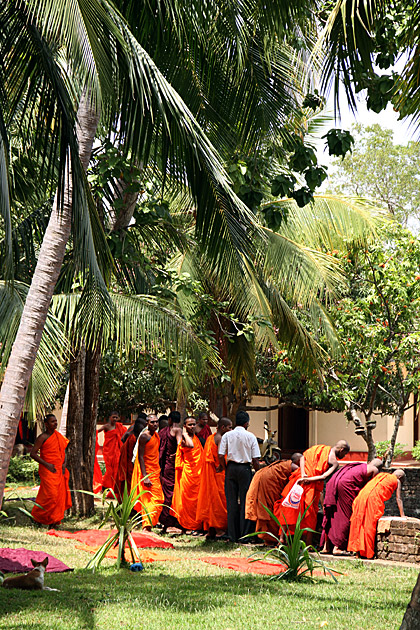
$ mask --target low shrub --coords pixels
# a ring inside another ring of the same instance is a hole
[[[386,453],[390,446],[390,439],[385,441],[379,441],[375,443],[376,451],[378,457],[383,457]],[[404,454],[404,448],[405,444],[401,444],[396,441],[394,449],[393,459],[400,457]]]
[[[412,450],[412,454],[413,458],[420,462],[420,440],[417,440]]]
[[[15,483],[28,482],[34,484],[39,484],[38,469],[38,463],[33,460],[29,455],[18,456],[18,455],[11,458],[8,473],[6,480],[6,483]]]

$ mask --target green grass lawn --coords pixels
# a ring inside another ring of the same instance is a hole
[[[91,556],[84,551],[75,549],[75,541],[46,536],[45,529],[31,524],[24,516],[18,516],[16,522],[0,521],[1,547],[24,547],[48,552],[75,569],[72,573],[46,575],[45,584],[61,592],[33,592],[0,590],[0,627],[9,630],[100,630],[198,630],[210,628],[217,630],[280,630],[294,628],[325,628],[329,630],[398,630],[418,572],[411,567],[366,565],[358,561],[336,561],[333,566],[344,573],[336,585],[330,578],[318,577],[311,583],[289,583],[258,575],[243,574],[203,563],[197,558],[210,555],[249,556],[257,548],[219,543],[207,543],[201,538],[186,537],[171,539],[176,548],[161,550],[163,554],[182,559],[175,562],[158,562],[147,564],[144,572],[133,573],[126,569],[115,570],[112,560],[105,560],[102,568],[94,574],[83,569]],[[99,517],[79,522],[68,518],[63,524],[63,529],[97,528]]]

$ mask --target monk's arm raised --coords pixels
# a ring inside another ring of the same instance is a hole
[[[182,441],[185,447],[192,448],[194,447],[194,443],[193,438],[191,438],[188,434],[185,429],[184,430],[182,433]]]
[[[54,464],[48,463],[38,455],[38,453],[42,445],[45,441],[49,435],[41,434],[36,440],[30,452],[30,456],[38,463],[46,467],[49,471],[53,473],[57,472]]]
[[[145,465],[144,459],[145,447],[147,443],[150,439],[146,434],[141,434],[139,439],[138,452],[138,458],[142,476],[142,482],[145,487],[151,487],[153,482],[148,478],[146,470]]]

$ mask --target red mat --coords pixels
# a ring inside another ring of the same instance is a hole
[[[140,555],[140,559],[142,563],[149,563],[157,561],[178,561],[183,558],[163,555],[159,552],[149,551],[142,551]],[[93,554],[96,553],[100,546],[90,546],[82,544],[76,544],[75,547],[82,550]],[[118,556],[118,548],[111,548],[105,555],[105,557],[110,558],[116,559]],[[127,562],[131,556],[128,545],[127,544],[125,548],[126,552],[125,555]]]
[[[30,560],[33,559],[38,562],[43,561],[47,556],[49,561],[46,570],[48,572],[59,572],[72,571],[72,569],[54,557],[47,553],[42,551],[35,551],[24,548],[13,549],[7,548],[2,548],[0,551],[0,571],[4,573],[24,573],[34,568]]]
[[[285,565],[261,561],[254,561],[250,558],[215,557],[209,556],[211,557],[203,557],[199,559],[210,564],[234,570],[239,572],[269,575],[277,575],[284,572],[286,569]],[[314,570],[313,575],[321,576],[325,573],[321,570]]]
[[[80,530],[75,532],[71,532],[63,530],[56,530],[52,529],[45,532],[49,535],[63,538],[74,539],[86,545],[93,547],[99,547],[109,538],[116,533],[117,530]],[[133,538],[138,548],[173,548],[173,544],[163,540],[153,534],[144,532],[132,532]]]
[[[252,562],[250,558],[217,557],[211,556],[209,557],[202,557],[201,560],[207,563],[241,572],[250,573],[269,575],[275,575],[284,572],[287,568],[281,564],[275,564],[262,561],[256,561]]]

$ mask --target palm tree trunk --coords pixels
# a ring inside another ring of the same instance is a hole
[[[72,176],[70,167],[66,179],[62,206],[59,210],[56,198],[50,220],[43,240],[36,267],[23,311],[20,323],[0,392],[0,504],[3,497],[7,473],[20,417],[24,406],[25,397],[44,327],[49,307],[62,265],[68,240],[71,232],[72,212]],[[78,133],[80,158],[85,169],[87,168],[99,118],[98,114],[91,109],[88,97],[82,97],[78,112],[79,128],[86,128],[85,121],[90,121],[93,132],[89,135]]]
[[[82,516],[88,516],[94,512],[94,497],[76,490],[85,490],[92,493],[93,469],[94,465],[97,412],[99,397],[99,388],[100,344],[95,348],[87,350],[83,347],[74,352],[74,358],[70,364],[70,385],[68,425],[67,437],[70,441],[68,449],[67,464],[70,474],[70,484],[73,491],[72,497],[73,501],[72,513]]]
[[[399,630],[418,630],[420,627],[420,573],[418,577],[413,590],[411,600],[407,608],[401,625]]]

